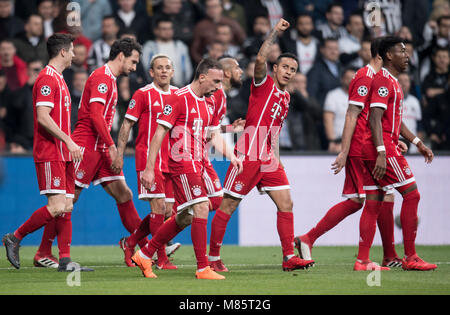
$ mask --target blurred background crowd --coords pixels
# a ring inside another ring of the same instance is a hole
[[[282,16],[291,23],[291,28],[279,38],[269,57],[269,69],[281,52],[292,52],[299,58],[299,71],[288,87],[291,97],[290,110],[280,140],[281,150],[338,152],[347,108],[348,86],[356,70],[368,63],[370,56],[370,42],[372,38],[392,34],[404,38],[410,58],[409,70],[398,78],[405,94],[403,119],[407,126],[435,150],[450,150],[450,78],[449,73],[450,5],[448,0],[345,0],[339,1],[321,0],[76,0],[71,2],[64,0],[0,0],[0,149],[11,154],[22,154],[32,151],[33,124],[32,87],[40,71],[47,64],[46,39],[55,32],[71,33],[75,36],[73,65],[63,73],[72,97],[72,125],[76,123],[78,106],[85,83],[90,73],[107,61],[112,43],[119,37],[134,36],[143,47],[141,62],[136,72],[118,79],[119,100],[112,135],[116,137],[131,97],[137,89],[151,82],[148,70],[151,57],[159,53],[167,54],[174,61],[175,75],[171,84],[181,87],[190,83],[197,63],[204,57],[218,58],[225,54],[236,58],[245,71],[242,88],[231,91],[227,96],[228,109],[225,124],[246,115],[255,56],[271,28]],[[372,28],[370,8],[375,1],[381,9],[379,24]],[[135,141],[130,139],[129,147],[131,152]]]

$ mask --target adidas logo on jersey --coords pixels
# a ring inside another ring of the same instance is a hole
[[[196,113],[195,107],[194,109],[193,107],[190,113]]]
[[[157,100],[154,104],[153,102],[153,106],[160,106],[160,104]]]

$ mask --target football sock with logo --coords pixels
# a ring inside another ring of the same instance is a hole
[[[359,249],[357,259],[364,261],[369,260],[370,250],[372,245],[376,230],[377,218],[378,217],[382,202],[374,200],[366,200],[365,205],[360,220],[360,232]]]
[[[72,239],[72,229],[71,212],[66,212],[56,218],[56,228],[58,244],[59,254],[59,259],[63,258],[70,257],[70,247]]]
[[[171,240],[179,233],[184,229],[180,228],[176,222],[175,217],[171,217],[160,227],[158,231],[147,244],[147,245],[141,248],[142,253],[146,256],[151,258],[158,249],[163,247],[167,242]]]
[[[324,217],[318,222],[316,226],[311,229],[307,234],[312,246],[317,239],[338,224],[348,216],[356,212],[363,207],[363,204],[352,200],[348,199],[337,204],[328,210]]]
[[[384,257],[390,258],[397,257],[397,254],[395,250],[394,235],[394,219],[393,214],[394,202],[383,201],[379,215],[377,220],[377,224],[379,229],[382,240],[383,247]]]
[[[417,234],[418,216],[417,217],[418,210],[418,206],[420,199],[420,195],[417,189],[414,190],[403,195],[403,199],[400,216],[402,228],[404,246],[405,256],[409,257],[416,254],[415,246],[416,232]]]
[[[34,212],[30,218],[25,222],[14,232],[14,236],[18,239],[21,240],[27,235],[37,230],[46,224],[53,219],[53,218],[46,205],[45,207],[40,208]]]
[[[51,220],[45,225],[40,245],[37,252],[39,255],[44,257],[49,256],[52,254],[52,246],[54,239],[55,241],[56,233],[56,218],[54,218]]]
[[[208,267],[207,246],[207,219],[197,218],[194,217],[192,221],[191,228],[191,237],[195,254],[197,261],[197,269],[199,270]]]
[[[231,217],[231,216],[219,209],[217,209],[211,223],[211,232],[210,241],[209,256],[220,256],[220,251],[225,233],[226,231],[227,225]]]
[[[280,238],[282,249],[283,257],[294,255],[294,233],[293,212],[285,212],[277,211],[277,230]]]

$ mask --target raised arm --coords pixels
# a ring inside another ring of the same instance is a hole
[[[278,36],[284,32],[290,25],[286,20],[280,19],[276,26],[272,30],[267,38],[262,45],[256,57],[255,63],[254,76],[254,82],[257,84],[261,83],[267,74],[267,64],[266,66],[268,56],[271,50],[271,46],[276,42]]]

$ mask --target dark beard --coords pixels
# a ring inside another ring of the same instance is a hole
[[[242,80],[236,80],[233,78],[231,78],[230,81],[231,87],[236,88],[240,88],[242,85]]]
[[[305,39],[305,38],[309,38],[311,35],[311,33],[307,34],[305,34],[301,32],[297,31],[299,37]]]

